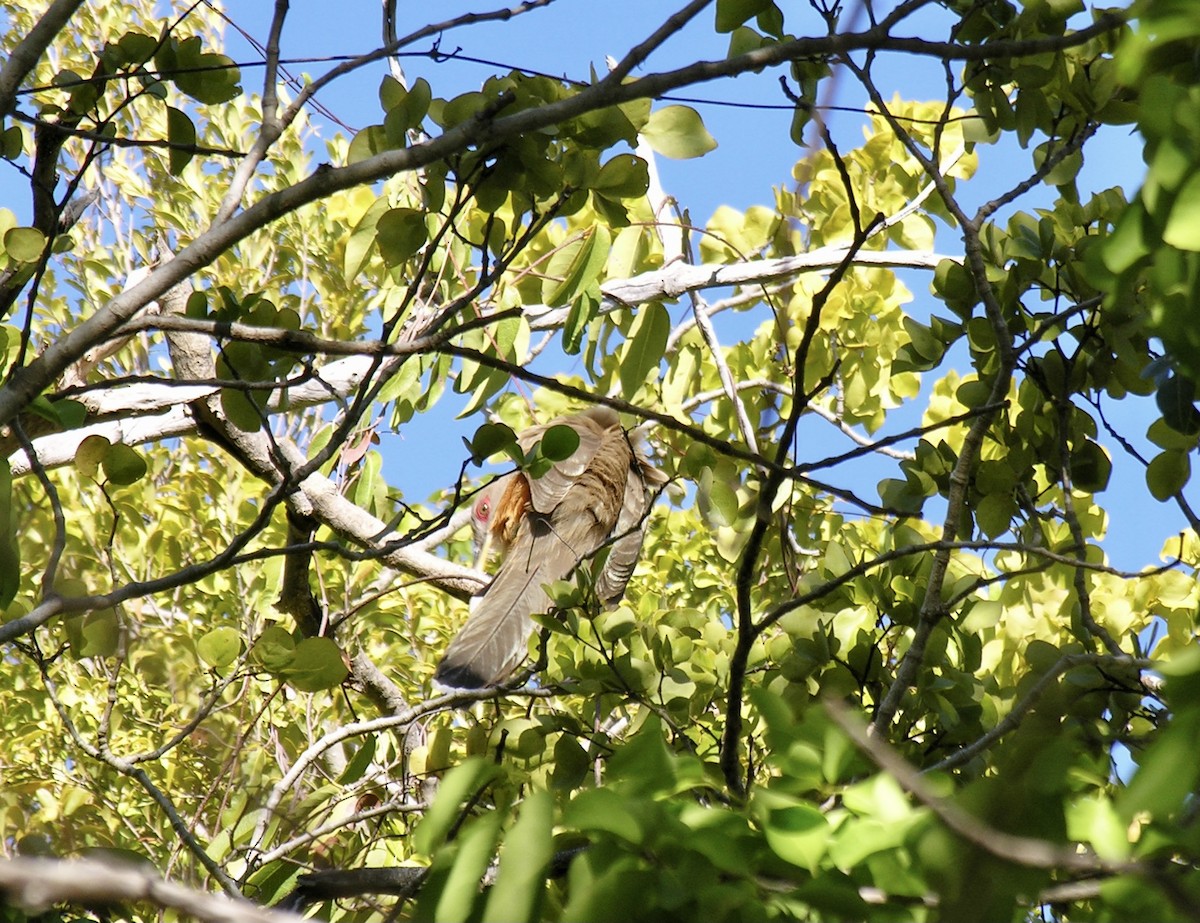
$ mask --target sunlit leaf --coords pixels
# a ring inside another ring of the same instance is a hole
[[[702,156],[717,147],[717,142],[707,130],[699,114],[692,108],[680,105],[672,105],[654,111],[641,133],[650,146],[658,153],[674,159],[688,159]]]

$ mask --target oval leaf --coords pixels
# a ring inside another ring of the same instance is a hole
[[[1158,501],[1164,501],[1175,495],[1187,482],[1190,476],[1190,462],[1186,453],[1174,450],[1168,450],[1161,453],[1151,461],[1146,471],[1146,482],[1151,493]]]
[[[592,189],[609,197],[620,198],[635,198],[645,195],[649,187],[649,177],[648,166],[642,158],[629,154],[621,154],[612,158],[603,165],[592,185]]]
[[[75,464],[82,475],[91,478],[95,478],[105,457],[108,453],[111,445],[105,437],[93,434],[86,437],[80,444],[75,453]]]
[[[40,257],[44,249],[46,240],[44,235],[37,228],[27,227],[18,227],[9,229],[3,237],[4,249],[12,259],[21,262],[36,262]]]
[[[192,121],[186,113],[174,107],[167,106],[167,136],[171,146],[169,150],[169,172],[173,175],[179,175],[194,156],[194,150],[188,149],[195,147],[197,139],[196,129]]]
[[[540,445],[541,454],[547,459],[553,462],[563,461],[571,457],[579,447],[580,441],[580,435],[573,427],[563,424],[557,424],[549,428],[543,436]]]
[[[106,452],[100,461],[106,476],[111,483],[123,486],[135,483],[147,474],[147,464],[140,454],[128,446],[119,443],[114,445]]]
[[[295,655],[296,644],[290,633],[282,627],[276,625],[266,629],[255,642],[251,652],[252,658],[270,673],[282,674],[292,662]]]
[[[313,637],[302,640],[297,646],[291,663],[285,671],[288,682],[299,691],[314,692],[339,686],[346,678],[349,672],[340,649],[335,642],[326,637]]]
[[[705,127],[699,113],[687,106],[673,105],[653,112],[641,134],[654,151],[662,155],[674,159],[689,159],[699,157],[717,147],[717,142]]]
[[[670,319],[667,311],[660,303],[648,303],[640,309],[621,352],[619,372],[623,395],[631,399],[643,384],[655,375],[663,359],[670,330]]]
[[[240,632],[230,626],[222,626],[208,632],[197,641],[197,652],[202,661],[214,668],[223,668],[234,662],[240,654],[242,638]]]
[[[390,267],[400,264],[419,251],[428,239],[428,233],[423,212],[408,208],[393,208],[384,213],[378,220],[376,231],[381,256]]]
[[[478,428],[467,446],[472,454],[473,461],[477,464],[481,464],[488,458],[495,454],[506,451],[517,443],[517,437],[513,430],[504,423],[485,423]]]

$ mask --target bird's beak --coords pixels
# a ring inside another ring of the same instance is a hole
[[[474,565],[476,570],[484,571],[491,551],[492,541],[492,532],[489,527],[485,531],[483,540],[479,544]]]

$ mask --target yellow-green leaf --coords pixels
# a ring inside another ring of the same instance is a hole
[[[680,105],[673,105],[652,112],[647,124],[641,131],[641,135],[658,154],[674,159],[687,159],[699,157],[717,147],[717,142],[705,127],[699,114],[692,108]]]

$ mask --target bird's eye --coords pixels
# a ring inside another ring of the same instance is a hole
[[[487,521],[490,516],[490,501],[486,498],[479,500],[475,507],[475,517],[481,521]]]

